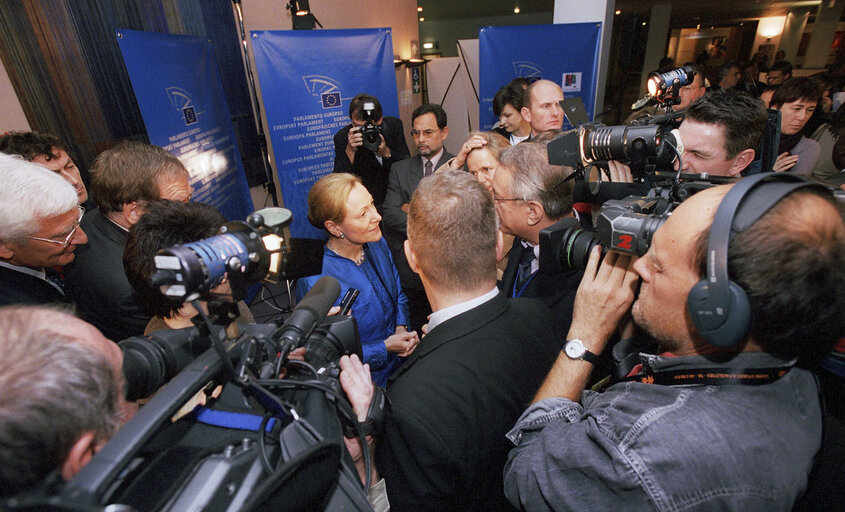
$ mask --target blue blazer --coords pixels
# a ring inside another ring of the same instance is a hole
[[[398,272],[394,264],[387,244],[383,238],[377,242],[364,245],[368,260],[376,269],[393,302],[393,309],[388,315],[384,315],[384,310],[362,268],[347,258],[340,257],[324,247],[322,274],[299,279],[296,286],[297,301],[301,300],[321,276],[328,275],[337,279],[341,285],[341,292],[335,304],[339,304],[340,300],[349,288],[358,289],[360,293],[351,311],[357,322],[362,345],[364,362],[369,364],[374,382],[381,387],[386,386],[388,377],[398,368],[402,361],[397,355],[387,352],[384,340],[394,334],[397,325],[409,325],[409,312],[407,299],[401,288]]]

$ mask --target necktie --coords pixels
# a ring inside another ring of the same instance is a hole
[[[516,284],[518,289],[522,288],[530,277],[532,273],[531,269],[533,260],[535,259],[534,251],[533,247],[526,247],[523,253],[518,266],[517,279]]]
[[[433,170],[433,166],[432,162],[429,160],[425,162],[424,177],[427,177],[431,175]]]

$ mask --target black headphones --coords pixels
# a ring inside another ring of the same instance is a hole
[[[687,309],[700,336],[709,344],[725,348],[735,347],[745,339],[751,322],[751,307],[745,291],[738,285],[730,280],[728,272],[728,248],[732,236],[747,229],[786,196],[799,189],[810,188],[830,192],[829,188],[819,183],[810,182],[797,175],[785,173],[762,173],[743,178],[735,184],[722,200],[715,214],[709,236],[706,257],[707,274],[690,291],[687,298]]]

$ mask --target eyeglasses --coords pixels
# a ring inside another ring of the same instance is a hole
[[[438,128],[437,130],[426,129],[426,130],[421,131],[414,129],[410,131],[411,135],[416,138],[422,135],[428,138],[432,136],[436,133],[442,129]]]
[[[46,242],[55,244],[59,245],[63,247],[67,247],[72,239],[75,233],[78,229],[84,213],[85,211],[84,207],[78,205],[79,213],[78,220],[73,228],[65,238],[64,240],[57,240],[32,236],[25,236],[24,238]]]

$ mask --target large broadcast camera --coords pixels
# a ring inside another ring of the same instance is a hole
[[[629,125],[607,126],[595,124],[584,124],[553,139],[548,145],[549,164],[573,167],[575,180],[574,201],[602,205],[595,218],[595,231],[588,230],[576,219],[567,218],[540,232],[540,266],[550,272],[585,268],[591,249],[597,245],[606,250],[642,256],[648,249],[653,235],[678,204],[700,190],[716,185],[733,182],[734,178],[682,173],[683,144],[678,130],[684,111],[672,112],[672,105],[679,103],[679,88],[692,82],[695,73],[688,65],[665,73],[652,72],[647,82],[649,94],[633,105],[635,110],[655,100],[668,112],[664,114],[639,118]],[[612,183],[607,181],[606,169],[610,160],[620,161],[631,167],[634,183]]]
[[[328,276],[321,278],[282,324],[239,324],[240,334],[230,338],[224,329],[234,319],[212,290],[226,278],[233,285],[229,305],[244,297],[245,287],[268,276],[285,277],[285,245],[280,231],[291,221],[288,209],[270,208],[252,214],[246,222],[228,222],[215,237],[163,250],[155,258],[156,271],[152,279],[168,297],[190,300],[200,315],[194,318],[195,328],[158,331],[150,335],[122,340],[127,400],[152,397],[137,413],[56,496],[28,495],[11,499],[5,505],[8,510],[96,511],[104,509],[130,511],[372,510],[366,498],[369,481],[363,486],[342,438],[357,437],[365,444],[365,436],[377,432],[390,406],[382,389],[377,388],[367,422],[360,424],[339,383],[339,357],[363,352],[354,317],[326,315],[340,293],[340,283]],[[363,450],[364,460],[370,475],[369,451]],[[208,301],[209,314],[204,313],[199,300]]]
[[[376,123],[380,120],[374,117],[375,105],[373,102],[364,102],[362,109],[365,123],[361,128],[360,131],[363,136],[363,146],[376,154],[381,143],[381,137],[382,131],[381,126]]]

